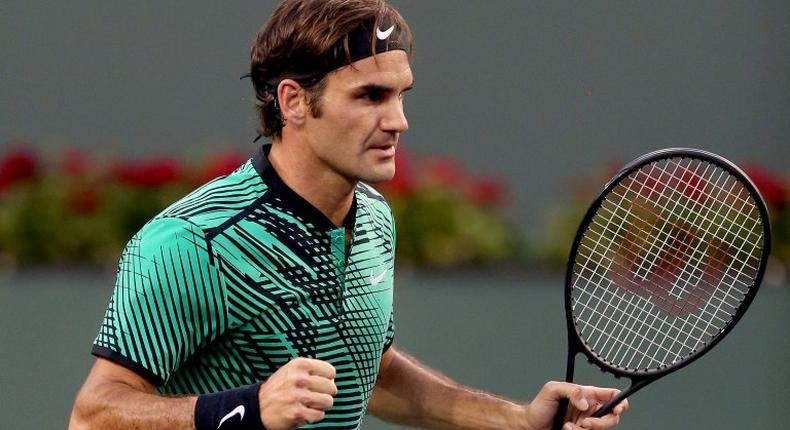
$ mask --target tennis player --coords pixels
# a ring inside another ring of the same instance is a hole
[[[116,429],[279,430],[305,428],[358,429],[366,411],[390,422],[435,429],[550,429],[561,398],[571,399],[567,429],[606,429],[615,425],[628,404],[620,404],[610,416],[590,418],[595,407],[613,396],[617,391],[550,381],[529,404],[521,404],[460,386],[393,347],[393,291],[395,232],[391,211],[380,194],[366,184],[392,179],[399,135],[408,129],[402,95],[414,85],[410,64],[412,40],[408,25],[394,8],[380,0],[285,0],[262,28],[252,46],[250,75],[255,90],[262,135],[273,140],[234,172],[204,185],[157,215],[130,240],[120,261],[115,289],[91,352],[98,357],[75,401],[69,429]]]

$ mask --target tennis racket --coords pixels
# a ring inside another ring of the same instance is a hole
[[[585,215],[572,245],[566,274],[565,305],[569,347],[568,351],[566,381],[573,382],[575,358],[580,351],[593,364],[617,377],[630,378],[631,385],[598,409],[593,416],[602,417],[621,401],[654,381],[691,363],[706,353],[728,334],[745,313],[756,294],[765,270],[770,247],[770,224],[765,203],[753,183],[736,165],[717,155],[696,149],[666,149],[647,154],[626,165],[606,186]],[[555,418],[554,429],[560,430],[569,403],[564,399]]]

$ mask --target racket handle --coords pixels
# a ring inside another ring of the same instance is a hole
[[[566,397],[560,400],[558,411],[555,416],[554,423],[551,430],[561,430],[564,423],[564,419],[567,413],[568,408],[569,404],[569,401]]]

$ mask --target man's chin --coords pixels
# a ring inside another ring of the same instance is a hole
[[[361,181],[370,184],[378,184],[389,181],[394,177],[395,173],[393,168],[393,170],[384,171],[380,172],[370,172],[359,179]]]

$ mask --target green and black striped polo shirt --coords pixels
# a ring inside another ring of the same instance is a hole
[[[162,394],[202,394],[262,381],[294,357],[309,357],[327,361],[337,368],[336,384],[339,392],[324,421],[305,428],[358,429],[378,373],[381,354],[391,345],[393,337],[393,285],[395,230],[390,208],[377,192],[361,182],[355,190],[354,204],[343,226],[337,227],[281,180],[267,159],[269,145],[230,175],[215,179],[172,205],[146,224],[129,242],[119,264],[116,285],[92,352],[128,368],[150,380]],[[346,248],[346,228],[352,231],[351,246]]]

